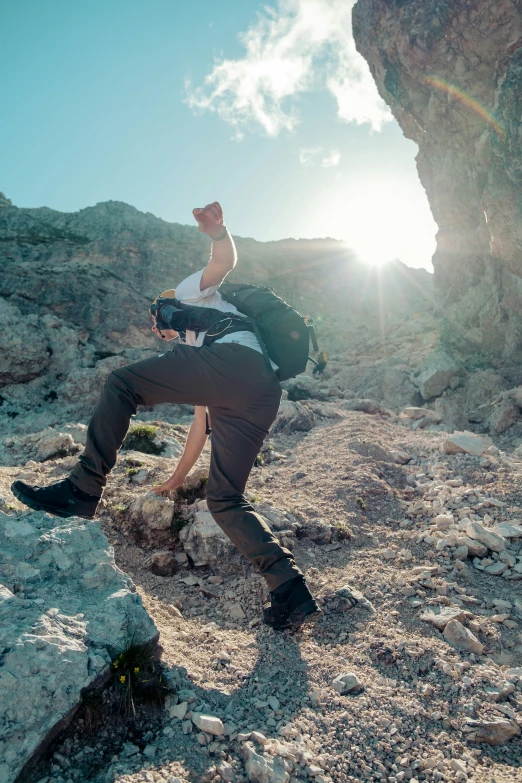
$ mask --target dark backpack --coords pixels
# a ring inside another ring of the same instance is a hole
[[[219,291],[223,299],[236,307],[239,312],[248,317],[261,346],[267,364],[271,369],[270,358],[278,367],[276,374],[281,382],[304,372],[309,358],[309,343],[311,338],[314,350],[318,350],[313,325],[306,322],[305,318],[267,287],[259,287],[247,284],[224,283],[220,286]]]

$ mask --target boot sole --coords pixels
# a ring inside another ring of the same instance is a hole
[[[88,515],[72,511],[69,513],[64,509],[45,505],[25,496],[20,490],[13,485],[11,487],[11,491],[16,498],[25,505],[34,510],[40,511],[40,510],[62,518],[68,518],[74,516],[86,519],[94,519],[94,515]]]
[[[313,622],[323,614],[322,610],[317,605],[313,599],[297,607],[288,617],[285,621],[280,623],[276,622],[272,623],[264,619],[264,622],[276,631],[290,629],[296,630],[304,624]]]

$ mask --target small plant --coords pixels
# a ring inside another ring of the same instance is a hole
[[[4,500],[3,507],[6,509],[11,511],[15,511],[19,510],[16,506],[9,502],[5,501]]]
[[[367,506],[366,502],[365,501],[362,497],[358,497],[357,496],[356,501],[360,507],[363,511],[366,510]]]
[[[128,477],[132,477],[132,476],[137,474],[138,472],[138,468],[134,467],[130,467],[125,469],[125,472]]]
[[[126,505],[122,504],[116,504],[113,508],[115,509],[113,510],[121,513],[124,513],[127,509],[128,508]]]
[[[137,424],[130,428],[122,446],[122,450],[134,450],[153,455],[158,455],[163,453],[164,447],[156,442],[156,437],[160,428],[154,426],[143,424]]]
[[[351,539],[352,535],[353,535],[352,531],[345,523],[341,522],[334,522],[334,526],[336,530],[337,537],[339,541]]]
[[[111,680],[109,686],[116,697],[116,702],[125,716],[136,716],[136,700],[152,701],[161,704],[168,693],[168,689],[163,679],[160,666],[156,656],[157,648],[156,643],[150,643],[138,645],[132,643],[113,659],[111,666]]]
[[[124,462],[127,466],[134,467],[139,467],[143,466],[144,462],[131,456],[125,456],[124,461]]]

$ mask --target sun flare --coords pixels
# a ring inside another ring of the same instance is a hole
[[[324,207],[318,210],[316,218],[320,233],[344,240],[354,250],[361,261],[370,265],[380,265],[396,258],[409,266],[430,268],[432,255],[435,249],[435,236],[437,228],[430,211],[426,197],[420,190],[383,181],[370,181],[344,192],[340,189],[336,192],[334,201],[325,202]]]

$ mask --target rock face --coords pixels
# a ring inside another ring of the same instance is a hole
[[[0,513],[0,649],[4,652],[0,675],[0,783],[11,783],[55,727],[65,725],[74,712],[82,691],[106,675],[112,658],[131,643],[143,643],[157,637],[157,630],[145,611],[130,579],[115,566],[113,552],[98,523],[72,518],[64,522],[37,511],[15,517]]]
[[[439,228],[434,264],[438,311],[442,326],[441,343],[447,350],[467,357],[519,361],[522,355],[522,259],[522,147],[520,143],[522,107],[522,9],[516,0],[487,3],[478,0],[456,3],[445,0],[358,0],[353,11],[353,29],[357,48],[368,62],[382,98],[387,102],[406,136],[418,144],[417,168]]]

